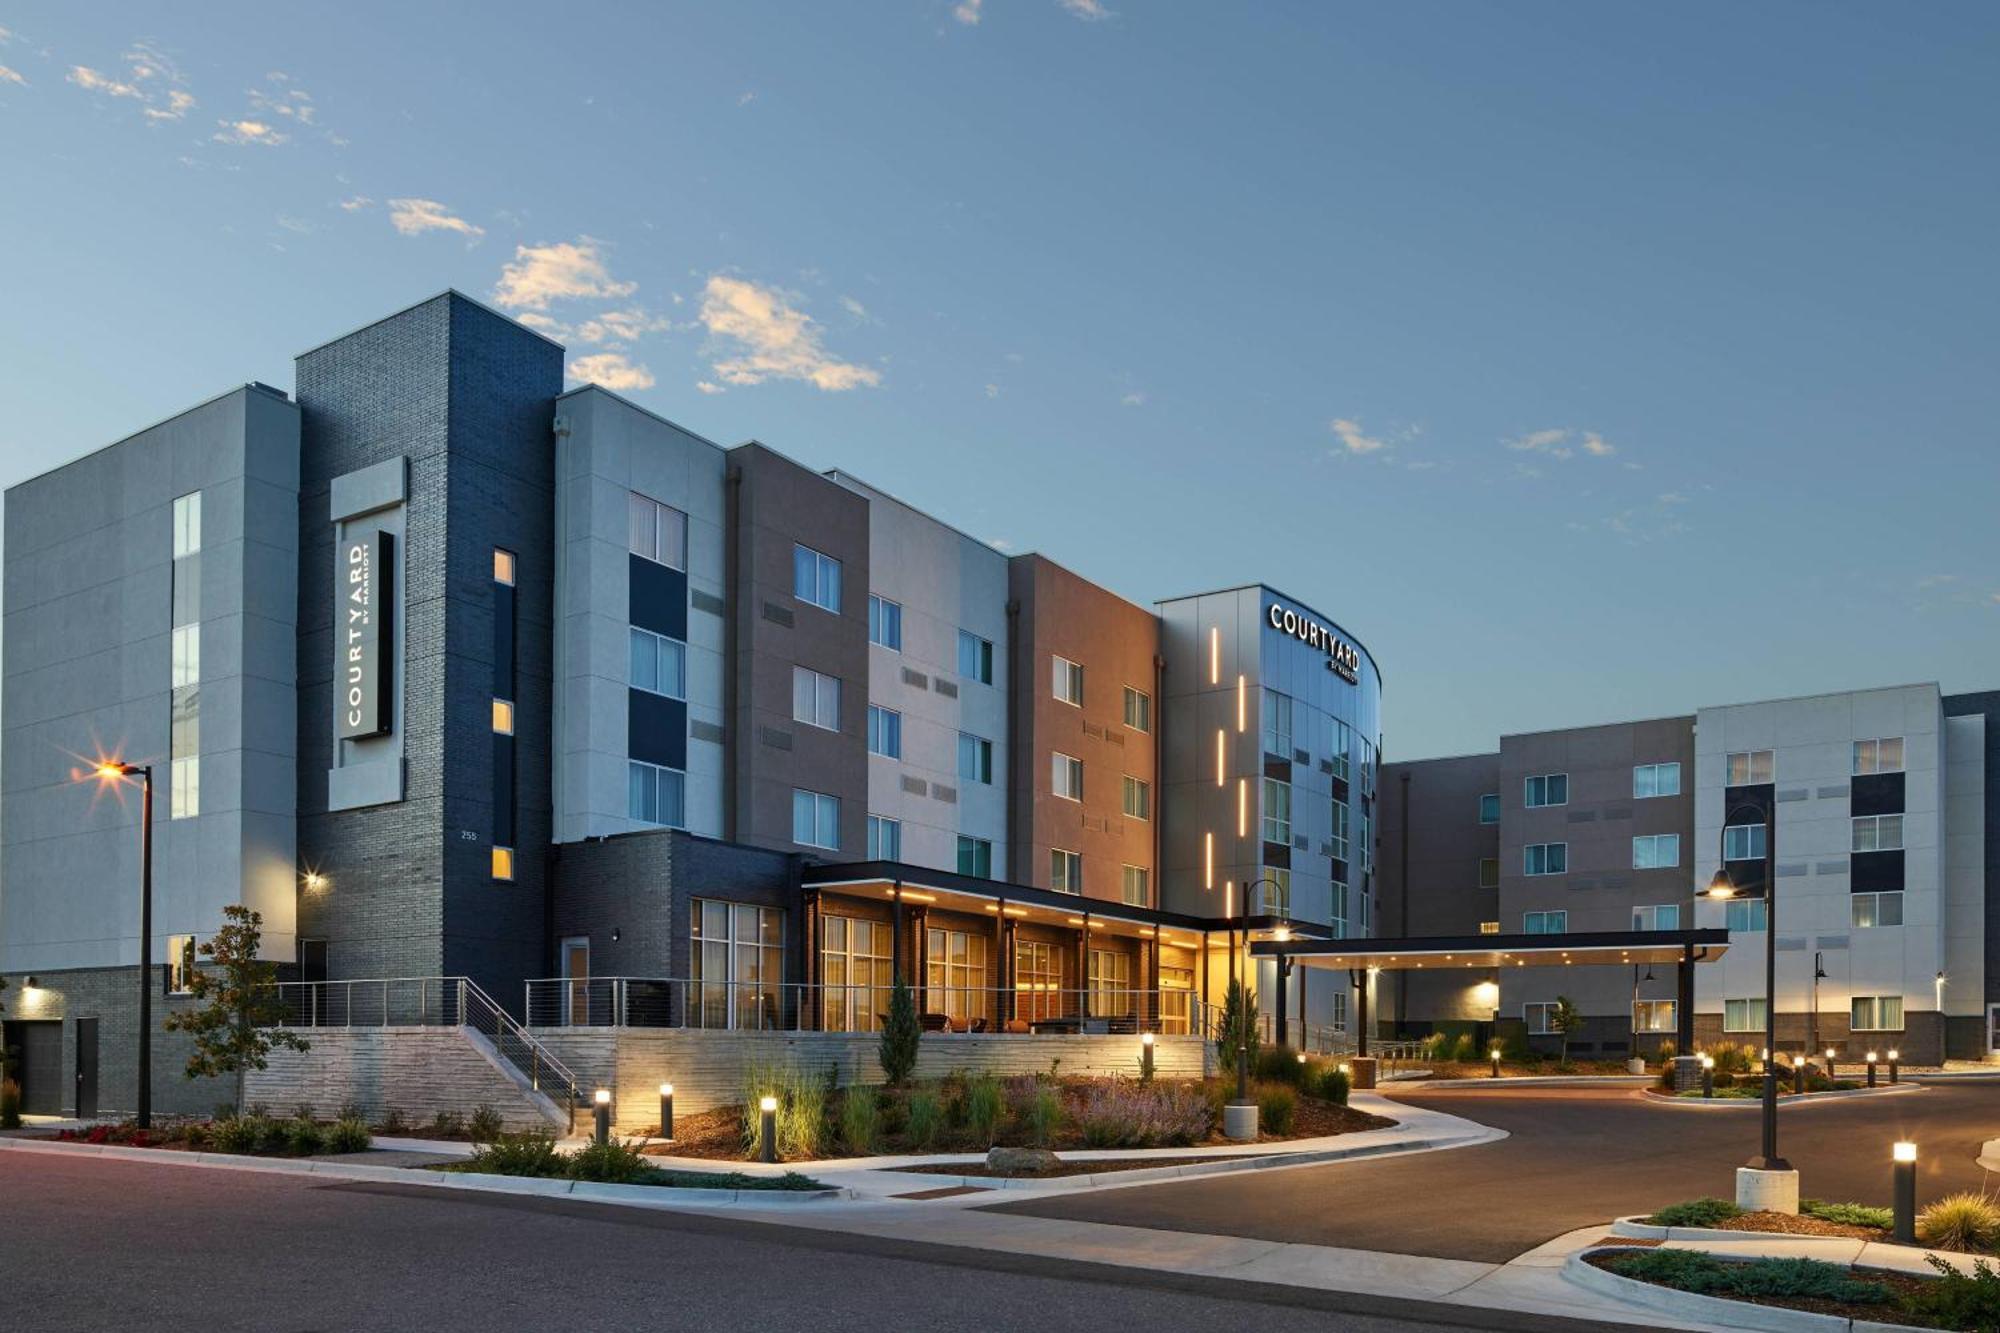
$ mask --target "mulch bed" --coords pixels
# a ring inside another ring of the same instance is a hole
[[[1890,1234],[1883,1229],[1838,1223],[1814,1217],[1766,1211],[1753,1211],[1713,1223],[1711,1229],[1731,1231],[1768,1232],[1785,1234],[1858,1239],[1870,1241],[1886,1241]]]
[[[1182,1157],[1143,1159],[1063,1160],[1053,1169],[1034,1171],[1000,1172],[988,1169],[983,1163],[941,1164],[883,1168],[888,1171],[988,1178],[1060,1178],[1149,1168],[1265,1159],[1261,1156],[1251,1157]]]
[[[1891,1289],[1892,1300],[1877,1304],[1857,1304],[1810,1298],[1749,1297],[1732,1295],[1716,1297],[1741,1303],[1778,1307],[1849,1318],[1895,1323],[1900,1319],[1898,1298],[1909,1296],[1934,1279],[1874,1269],[1857,1269],[1852,1271],[1857,1279],[1879,1283]],[[1617,1255],[1589,1255],[1584,1261],[1621,1277],[1611,1266]]]

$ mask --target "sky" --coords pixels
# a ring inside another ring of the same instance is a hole
[[[293,355],[452,286],[564,341],[572,380],[595,380],[723,445],[756,438],[815,468],[843,467],[1007,552],[1037,550],[1137,602],[1262,580],[1322,611],[1366,644],[1383,671],[1385,752],[1392,760],[1493,749],[1499,734],[1669,714],[1717,703],[1917,681],[2000,689],[2000,267],[2000,6],[1140,3],[1135,0],[881,0],[877,3],[556,4],[0,3],[0,484],[12,484],[250,379],[291,388]]]

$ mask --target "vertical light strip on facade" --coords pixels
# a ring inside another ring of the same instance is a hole
[[[1248,816],[1247,783],[1247,778],[1239,778],[1238,799],[1238,838],[1247,837],[1247,820]]]
[[[1247,730],[1247,679],[1245,675],[1239,674],[1237,693],[1237,729],[1239,734]]]
[[[1212,832],[1204,832],[1204,890],[1213,890],[1214,852],[1214,837]]]
[[[1211,684],[1219,684],[1220,674],[1220,652],[1219,627],[1211,626],[1210,654],[1211,664]]]
[[[1218,789],[1226,784],[1225,762],[1226,748],[1226,733],[1224,729],[1218,727],[1216,746],[1216,772]]]

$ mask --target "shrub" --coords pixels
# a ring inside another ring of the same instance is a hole
[[[1253,1068],[1259,1041],[1255,993],[1244,986],[1241,978],[1232,978],[1227,989],[1216,1036],[1216,1051],[1219,1069],[1230,1073],[1236,1069],[1239,1052],[1247,1048]]]
[[[358,1102],[350,1100],[339,1107],[335,1117],[336,1121],[345,1120],[367,1121],[366,1107]]]
[[[332,1125],[326,1132],[326,1151],[337,1154],[356,1153],[368,1150],[373,1142],[366,1121],[359,1117],[343,1117]]]
[[[563,1168],[553,1134],[545,1130],[533,1129],[521,1133],[503,1134],[491,1142],[479,1145],[469,1162],[468,1170],[514,1176],[550,1176],[562,1174]]]
[[[741,1082],[743,1142],[748,1155],[758,1151],[761,1128],[761,1098],[771,1095],[778,1100],[777,1125],[778,1155],[787,1158],[814,1158],[822,1155],[828,1136],[827,1114],[832,1088],[830,1075],[809,1071],[794,1063],[752,1063],[745,1064]]]
[[[302,1121],[312,1121],[316,1119],[316,1107],[311,1103],[303,1101],[295,1104],[292,1118]]]
[[[1704,1197],[1661,1208],[1645,1220],[1653,1225],[1668,1227],[1714,1227],[1720,1222],[1740,1216],[1743,1210],[1731,1201],[1713,1197]]]
[[[234,1116],[215,1121],[212,1141],[217,1150],[225,1153],[240,1154],[255,1153],[261,1144],[263,1129],[262,1123],[247,1117]]]
[[[1619,1275],[1695,1293],[1748,1298],[1807,1298],[1846,1303],[1877,1304],[1891,1300],[1890,1288],[1881,1283],[1857,1279],[1846,1266],[1807,1259],[1761,1259],[1745,1262],[1726,1262],[1696,1250],[1645,1249],[1611,1258],[1607,1267]]]
[[[1851,1203],[1835,1203],[1807,1199],[1800,1202],[1800,1214],[1838,1224],[1887,1230],[1893,1227],[1893,1214],[1891,1209]]]
[[[1316,1081],[1311,1092],[1322,1100],[1343,1106],[1348,1104],[1351,1087],[1351,1076],[1336,1065],[1329,1065],[1318,1072]]]
[[[1252,1061],[1251,1075],[1259,1081],[1282,1082],[1297,1086],[1302,1086],[1309,1071],[1309,1064],[1299,1059],[1298,1053],[1282,1046],[1257,1050]]]
[[[1992,1252],[2000,1242],[2000,1209],[1978,1193],[1964,1192],[1943,1197],[1923,1209],[1916,1219],[1916,1234],[1921,1243],[1935,1248],[1964,1252]]]
[[[491,1141],[504,1131],[504,1123],[500,1114],[490,1104],[480,1103],[472,1112],[466,1122],[466,1134],[475,1143]]]
[[[1004,1107],[1002,1089],[997,1079],[990,1075],[982,1075],[968,1081],[965,1094],[965,1118],[968,1129],[979,1144],[989,1146],[993,1145]]]
[[[226,1101],[215,1104],[212,1120],[218,1122],[235,1119],[240,1114],[236,1103]]]
[[[435,1113],[430,1128],[431,1133],[437,1137],[456,1138],[463,1137],[465,1132],[465,1121],[462,1114],[454,1110],[441,1110]]]
[[[874,1152],[880,1132],[880,1109],[874,1089],[850,1087],[842,1098],[841,1121],[841,1138],[846,1149],[852,1156],[865,1156]]]
[[[1209,1095],[1202,1089],[1183,1085],[1130,1083],[1110,1079],[1090,1085],[1083,1094],[1075,1120],[1088,1148],[1184,1146],[1206,1140],[1220,1110],[1211,1110]]]
[[[921,1032],[912,992],[906,981],[899,977],[892,990],[886,1020],[880,1040],[878,1058],[890,1086],[899,1086],[907,1082],[916,1065]]]
[[[943,1126],[944,1111],[941,1099],[937,1093],[926,1090],[912,1092],[907,1101],[906,1112],[907,1136],[912,1147],[927,1151],[934,1145]]]
[[[11,1078],[0,1079],[0,1130],[20,1128],[22,1123],[21,1116],[21,1094],[18,1082]]]
[[[312,1156],[325,1150],[325,1133],[314,1120],[301,1118],[285,1123],[285,1150],[295,1156]]]
[[[257,1131],[256,1152],[273,1155],[282,1154],[291,1150],[291,1122],[262,1116],[253,1116],[249,1118]]]
[[[1678,1056],[1678,1045],[1675,1039],[1664,1039],[1659,1043],[1657,1059],[1670,1064]]]
[[[1261,1131],[1274,1135],[1285,1135],[1291,1132],[1295,1116],[1297,1101],[1295,1092],[1287,1085],[1266,1085],[1257,1091]]]
[[[1716,1072],[1733,1074],[1752,1072],[1755,1064],[1755,1050],[1746,1044],[1723,1042],[1709,1049],[1706,1053],[1714,1058]]]
[[[1062,1106],[1060,1094],[1054,1085],[1042,1084],[1034,1088],[1026,1100],[1020,1114],[1021,1123],[1029,1145],[1037,1147],[1048,1147],[1059,1129],[1062,1118]]]
[[[1927,1256],[1927,1260],[1940,1276],[1905,1298],[1902,1304],[1903,1311],[1939,1328],[1974,1330],[2000,1330],[2000,1274],[1983,1259],[1974,1261],[1974,1273],[1968,1275],[1936,1256]]]
[[[639,1181],[651,1174],[652,1168],[634,1142],[609,1141],[602,1143],[592,1143],[569,1157],[565,1174],[578,1181],[625,1184]]]
[[[400,1135],[406,1132],[408,1126],[400,1110],[390,1107],[376,1127],[380,1133],[390,1135]]]

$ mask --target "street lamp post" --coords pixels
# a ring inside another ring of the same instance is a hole
[[[141,788],[141,852],[139,980],[137,1035],[137,1075],[136,1124],[140,1129],[151,1127],[152,898],[152,850],[153,790],[151,766],[106,760],[95,767],[96,776],[106,782],[137,778]]]
[[[1764,881],[1766,952],[1766,1023],[1762,1110],[1762,1153],[1747,1164],[1755,1171],[1791,1171],[1791,1165],[1778,1154],[1776,1048],[1776,1014],[1775,811],[1747,803],[1727,809],[1722,821],[1719,866],[1706,891],[1711,898],[1724,899],[1732,897],[1736,891],[1727,869],[1727,833],[1732,816],[1746,810],[1759,816],[1765,832]]]
[[[1264,876],[1244,884],[1238,905],[1239,915],[1239,927],[1242,931],[1245,954],[1243,1019],[1249,1030],[1238,1034],[1237,1081],[1237,1101],[1245,1102],[1249,1101],[1248,1034],[1255,1029],[1256,1019],[1247,1002],[1249,995],[1249,969],[1247,951],[1249,944],[1249,903],[1253,891],[1267,884],[1280,889],[1284,887],[1272,877]],[[1278,1000],[1281,1009],[1288,1001],[1282,990],[1283,982],[1281,978]]]

